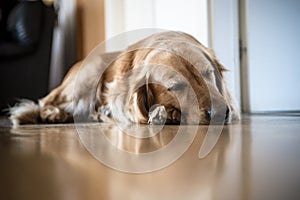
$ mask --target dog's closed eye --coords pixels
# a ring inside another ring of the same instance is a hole
[[[167,91],[179,91],[183,90],[187,87],[187,83],[178,83],[176,84],[175,84],[167,89],[169,90]]]
[[[214,70],[210,69],[208,70],[207,70],[203,72],[202,71],[202,75],[206,78],[212,77],[210,76],[213,74]]]

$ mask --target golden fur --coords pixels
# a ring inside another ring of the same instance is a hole
[[[45,97],[39,100],[39,105],[29,101],[23,101],[10,109],[10,118],[14,125],[33,123],[61,123],[73,121],[77,117],[82,120],[91,119],[99,121],[117,121],[125,124],[134,123],[146,124],[149,120],[149,112],[152,106],[157,105],[164,106],[166,113],[166,123],[171,124],[209,124],[211,118],[226,112],[225,123],[230,123],[239,119],[239,114],[224,80],[223,74],[226,70],[218,61],[213,51],[205,47],[192,36],[179,32],[165,32],[152,35],[140,41],[129,47],[123,52],[107,53],[85,62],[81,69],[82,63],[78,63],[71,68],[60,86],[53,90]],[[221,109],[225,107],[226,111]]]

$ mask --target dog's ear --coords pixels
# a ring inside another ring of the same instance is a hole
[[[221,77],[223,77],[223,72],[229,71],[220,63],[220,62],[217,58],[215,54],[214,50],[210,49],[207,49],[207,50],[209,53],[212,60],[215,64],[217,68],[217,69],[219,72]]]
[[[148,116],[149,109],[150,109],[153,104],[154,106],[154,97],[153,88],[151,84],[145,84],[137,89],[137,103],[140,110],[142,114],[146,119]]]

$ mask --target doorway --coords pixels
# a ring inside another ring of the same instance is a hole
[[[297,60],[300,55],[300,41],[299,37],[300,33],[300,1],[296,0],[263,0],[239,0],[240,25],[241,47],[241,64],[242,106],[243,111],[253,113],[278,112],[283,112],[300,111],[300,93],[298,92],[300,84],[300,65]]]

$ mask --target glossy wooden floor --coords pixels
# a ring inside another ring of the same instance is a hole
[[[157,171],[138,174],[120,172],[105,166],[91,155],[80,142],[76,129],[71,125],[22,127],[15,130],[6,127],[0,127],[0,199],[7,200],[97,200],[197,200],[288,200],[300,199],[300,116],[244,116],[241,123],[224,127],[222,135],[211,153],[203,159],[198,158],[199,149],[207,130],[206,126],[199,127],[194,141],[190,147],[179,159],[169,166]],[[106,130],[105,134],[112,144],[116,144],[127,151],[138,153],[160,148],[169,143],[174,138],[172,134],[161,132],[161,136],[154,140],[132,141],[116,131],[113,127],[102,125],[92,125],[100,130]],[[172,130],[174,127],[166,127],[166,130]]]

